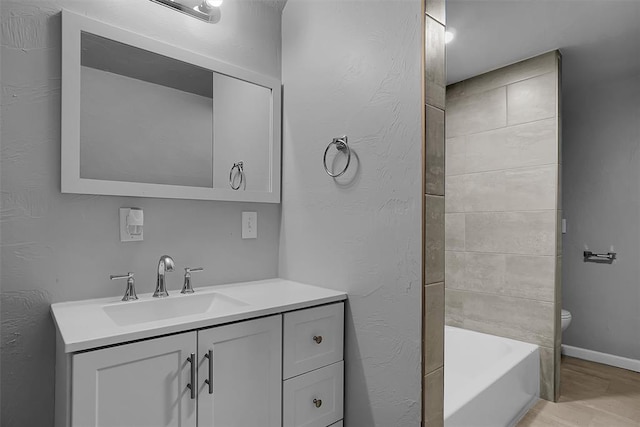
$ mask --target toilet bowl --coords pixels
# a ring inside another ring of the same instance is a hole
[[[572,315],[571,314],[568,310],[562,309],[561,312],[561,327],[562,331],[566,330],[566,329],[570,324],[572,319]]]

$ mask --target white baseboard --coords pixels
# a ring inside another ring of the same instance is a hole
[[[595,362],[638,372],[640,372],[640,360],[633,359],[590,350],[562,344],[561,349],[562,353],[568,356]]]

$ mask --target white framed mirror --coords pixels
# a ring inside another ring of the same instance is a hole
[[[279,203],[280,198],[281,106],[281,85],[278,80],[75,14],[62,11],[62,111],[61,192],[66,193]]]

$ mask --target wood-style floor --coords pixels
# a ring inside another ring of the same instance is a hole
[[[561,367],[561,389],[559,402],[555,403],[542,400],[537,403],[520,422],[516,427],[640,427],[640,373],[568,357],[563,357]]]

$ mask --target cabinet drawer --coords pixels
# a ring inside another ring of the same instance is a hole
[[[343,368],[345,364],[341,361],[336,363],[296,377],[285,381],[283,387],[283,427],[326,427],[343,418]]]
[[[340,303],[287,313],[284,316],[283,378],[287,379],[336,362],[343,359],[344,309],[344,303]]]

